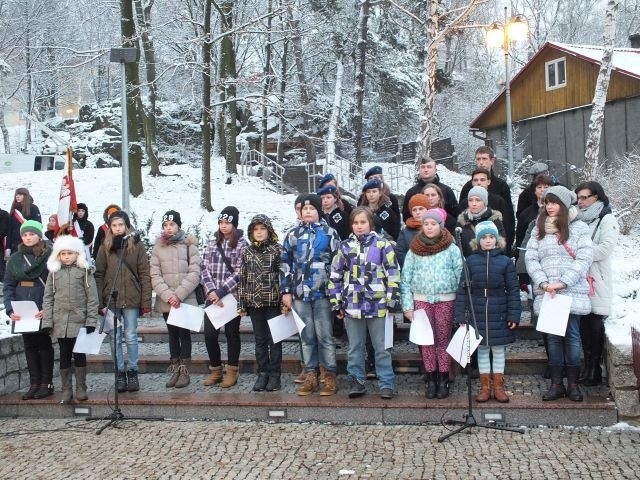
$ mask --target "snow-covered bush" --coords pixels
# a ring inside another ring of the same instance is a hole
[[[613,206],[621,228],[621,233],[627,235],[636,226],[640,224],[640,195],[637,187],[640,176],[640,152],[634,151],[617,158],[613,165],[606,161],[600,169],[595,179],[604,187],[605,192]]]

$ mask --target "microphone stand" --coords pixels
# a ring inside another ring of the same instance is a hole
[[[524,434],[526,431],[522,428],[504,427],[488,424],[478,424],[473,413],[473,403],[472,394],[471,375],[467,373],[467,384],[468,412],[463,415],[464,421],[452,420],[444,421],[448,424],[459,425],[461,426],[446,434],[439,436],[437,440],[440,444],[452,436],[474,427],[486,428],[486,429],[506,431]],[[476,316],[472,298],[471,281],[466,258],[462,253],[461,229],[459,226],[455,231],[456,242],[461,252],[463,263],[463,281],[462,285],[465,289],[467,294],[467,300],[470,312],[470,318],[465,322],[466,332],[465,338],[467,343],[467,364],[469,363],[471,354],[470,349],[470,323],[473,323],[476,340],[480,339],[476,321]]]
[[[103,333],[107,315],[112,305],[114,313],[114,323],[112,332],[111,347],[114,375],[114,407],[111,413],[103,417],[88,416],[85,421],[98,421],[107,420],[106,424],[102,426],[96,431],[96,435],[100,435],[106,428],[111,427],[118,428],[118,424],[127,419],[132,420],[163,421],[164,417],[125,417],[120,408],[119,403],[119,394],[117,386],[118,376],[117,355],[116,344],[118,337],[118,329],[125,326],[119,327],[120,321],[115,315],[116,307],[115,307],[118,294],[116,287],[118,279],[121,275],[122,267],[124,263],[124,257],[131,235],[127,238],[123,238],[123,244],[119,253],[116,271],[112,283],[108,301],[104,311],[105,313],[98,333]]]

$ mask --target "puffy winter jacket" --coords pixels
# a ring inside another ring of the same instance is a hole
[[[353,234],[346,240],[341,243],[337,253],[332,262],[329,286],[330,300],[334,309],[344,311],[350,318],[377,318],[386,316],[388,308],[394,307],[397,302],[397,298],[400,276],[392,244],[374,231],[359,238]]]
[[[238,311],[244,311],[248,308],[276,307],[280,305],[280,292],[279,277],[282,248],[279,244],[272,241],[268,243],[257,244],[249,244],[244,250],[238,288]]]
[[[150,260],[151,285],[156,294],[156,299],[154,309],[159,312],[169,312],[171,308],[168,302],[169,298],[175,294],[181,301],[190,305],[197,305],[195,290],[200,282],[200,258],[196,236],[188,236],[177,242],[169,243],[161,235],[156,241]]]
[[[499,248],[485,251],[476,251],[466,259],[470,275],[472,299],[479,334],[483,337],[482,344],[490,346],[497,345],[504,345],[515,342],[513,330],[508,329],[507,322],[513,322],[519,325],[521,312],[520,291],[515,267],[510,258],[505,255],[503,250]],[[462,287],[462,281],[456,297],[455,319],[457,323],[465,323],[470,321],[470,312],[467,289]]]

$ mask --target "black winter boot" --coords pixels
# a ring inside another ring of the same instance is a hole
[[[425,385],[426,389],[425,394],[426,398],[431,399],[435,398],[436,394],[437,387],[436,380],[436,372],[426,372],[426,381]]]
[[[127,391],[130,392],[135,392],[139,390],[141,388],[139,387],[138,372],[135,370],[128,370],[127,373]]]
[[[22,395],[22,400],[29,400],[33,399],[35,394],[38,390],[40,385],[40,376],[41,378],[39,355],[37,350],[26,350],[25,353],[26,361],[30,379],[30,389]]]
[[[544,401],[551,401],[566,396],[566,390],[564,386],[562,372],[564,367],[560,366],[550,366],[551,380],[551,384],[549,389],[542,397]]]
[[[443,399],[449,397],[449,377],[448,372],[438,372],[438,385],[436,393],[436,397],[439,399]]]
[[[266,372],[260,372],[253,387],[253,391],[258,392],[264,391],[269,381],[269,374]]]
[[[575,366],[573,367],[566,367],[567,375],[568,391],[567,395],[570,400],[577,402],[583,401],[583,396],[578,386],[577,379],[580,368]]]
[[[266,386],[266,391],[271,392],[277,391],[281,389],[281,377],[280,373],[270,373],[268,382]]]
[[[127,376],[125,372],[121,370],[118,374],[116,385],[118,392],[122,393],[127,391]]]

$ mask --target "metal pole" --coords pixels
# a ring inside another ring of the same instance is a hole
[[[504,46],[503,46],[505,58],[505,80],[506,114],[507,145],[508,167],[508,177],[512,179],[514,172],[513,145],[512,130],[511,109],[510,86],[509,50],[509,42],[507,8],[506,6],[504,9],[504,16],[505,18],[503,26],[504,32]]]
[[[130,213],[130,205],[129,201],[130,193],[129,167],[128,148],[127,112],[126,93],[126,83],[125,62],[124,60],[120,62],[121,68],[121,96],[122,142],[122,207],[125,212]]]

